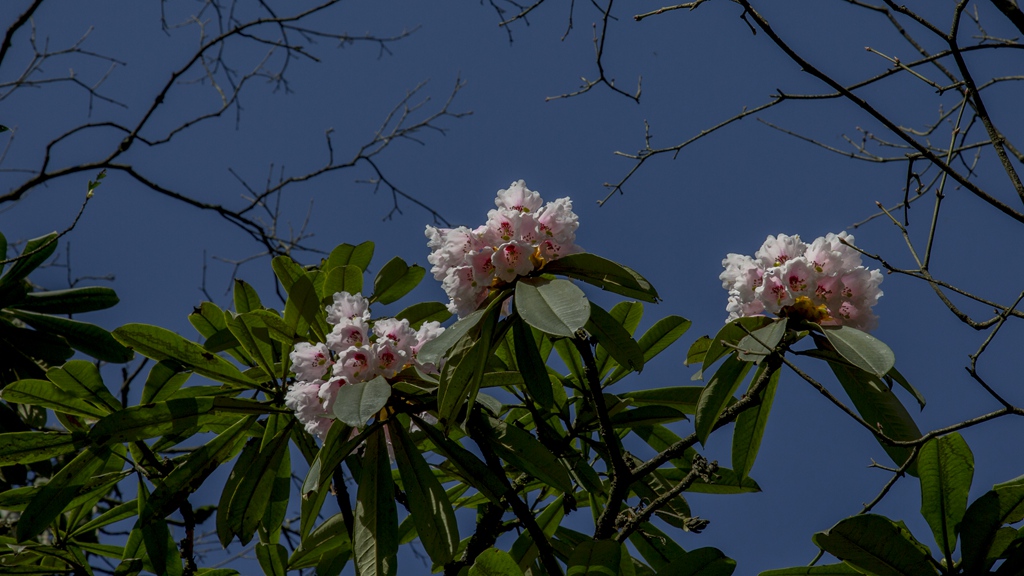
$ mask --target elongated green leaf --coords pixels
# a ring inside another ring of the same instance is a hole
[[[707,352],[711,348],[712,341],[710,337],[706,335],[700,337],[692,344],[688,350],[684,365],[688,366],[698,362],[703,362]]]
[[[119,341],[148,357],[159,361],[169,359],[174,360],[186,368],[216,381],[250,387],[253,386],[253,381],[242,374],[237,368],[227,361],[211,353],[198,344],[188,341],[173,332],[159,327],[143,324],[128,324],[115,330],[112,335]]]
[[[823,333],[835,349],[841,356],[852,364],[863,370],[880,378],[888,374],[895,364],[895,357],[891,349],[881,341],[866,333],[847,326],[830,327],[822,327]]]
[[[832,362],[828,363],[861,416],[870,424],[877,427],[889,437],[895,440],[913,440],[920,438],[921,434],[913,419],[898,399],[881,380],[859,369]],[[879,441],[883,448],[897,466],[902,466],[910,456],[911,449],[891,446]],[[910,474],[917,477],[917,461],[906,470]]]
[[[275,473],[270,492],[266,509],[259,523],[259,534],[261,542],[279,542],[282,528],[284,524],[291,493],[291,484],[292,468],[290,451],[288,447],[288,441],[284,441],[284,447],[280,449],[281,455],[276,465],[276,469],[270,471]],[[273,415],[267,419],[261,449],[266,451],[281,432],[289,435],[289,440],[294,437],[292,431],[298,422],[292,414],[279,414]]]
[[[168,526],[165,522],[151,522],[145,525],[138,521],[132,531],[141,532],[141,537],[151,569],[156,573],[169,576],[181,576],[183,572],[182,561]],[[148,502],[148,490],[144,482],[139,481],[138,501],[140,513],[140,517]]]
[[[258,294],[254,288],[243,280],[235,278],[234,282],[233,299],[236,312],[240,314],[256,310],[262,309],[262,304]]]
[[[772,352],[786,334],[787,318],[781,318],[771,324],[757,330],[741,339],[738,344],[739,358],[746,361],[758,362]]]
[[[677,409],[669,406],[642,406],[637,408],[623,410],[611,416],[610,420],[613,428],[632,428],[639,425],[647,425],[674,422],[687,419],[685,415]]]
[[[497,322],[497,311],[492,305],[487,308],[488,313],[484,317],[479,337],[475,341],[469,339],[461,340],[453,350],[448,361],[442,369],[438,390],[438,418],[448,427],[458,415],[463,406],[467,404],[471,407],[477,396],[481,382],[483,371],[490,356],[492,336]]]
[[[413,443],[402,425],[397,425],[391,420],[389,428],[395,456],[402,482],[402,487],[408,499],[409,510],[421,543],[433,562],[439,565],[445,564],[452,559],[459,546],[459,533],[453,509],[444,490],[420,452]]]
[[[487,467],[477,456],[454,441],[450,440],[439,430],[415,416],[411,418],[433,443],[435,452],[449,460],[459,471],[462,475],[462,479],[483,494],[495,504],[500,504],[507,488]]]
[[[564,495],[560,495],[549,503],[537,516],[537,523],[547,538],[554,534],[565,514],[564,507]],[[510,548],[510,554],[517,562],[520,568],[531,565],[539,554],[538,549],[530,532],[524,530]]]
[[[934,576],[937,572],[929,561],[928,548],[917,542],[902,523],[895,523],[885,517],[873,514],[864,514],[842,520],[827,531],[815,534],[813,540],[820,548],[854,567],[879,576]]]
[[[339,266],[352,265],[364,271],[368,270],[374,251],[374,243],[367,241],[355,246],[344,244],[338,245],[330,254],[324,267],[324,271],[329,271]]]
[[[368,436],[356,500],[353,554],[359,576],[394,576],[397,572],[398,526],[391,469],[383,430]]]
[[[612,540],[586,540],[578,545],[573,551],[568,561],[567,576],[618,576],[622,553],[622,546],[619,542]]]
[[[0,392],[0,398],[7,402],[37,406],[68,414],[90,418],[102,418],[108,414],[110,410],[100,408],[61,389],[52,382],[46,380],[24,379],[8,385]]]
[[[418,285],[424,276],[426,271],[423,267],[416,265],[409,266],[405,261],[398,257],[394,257],[381,268],[374,281],[374,289],[373,294],[370,298],[370,302],[379,302],[383,304],[388,304],[396,301],[405,295]]]
[[[732,467],[740,477],[746,477],[754,464],[768,419],[778,384],[780,371],[776,370],[770,377],[768,383],[759,393],[760,403],[756,406],[741,413],[736,418],[732,441]],[[759,379],[764,369],[763,363],[751,380],[751,387]]]
[[[761,572],[758,576],[838,576],[859,575],[863,574],[845,563],[834,564],[786,568]]]
[[[426,343],[417,354],[417,358],[420,362],[437,365],[453,346],[473,329],[478,327],[487,313],[488,307],[475,311],[460,319],[436,338]]]
[[[633,270],[625,266],[589,253],[579,253],[566,256],[546,264],[543,270],[547,273],[564,275],[581,280],[607,291],[653,303],[660,299],[656,291],[646,279]]]
[[[669,387],[627,392],[619,394],[619,397],[635,406],[670,406],[687,414],[695,414],[699,399],[704,387],[694,386],[687,386],[683,387]]]
[[[103,468],[106,461],[111,455],[110,450],[103,447],[89,446],[57,472],[47,484],[43,485],[27,505],[16,526],[16,540],[20,542],[36,537],[70,504],[96,472]]]
[[[357,266],[351,265],[346,265],[333,268],[326,272],[322,289],[323,296],[322,301],[330,301],[335,293],[346,292],[350,294],[361,294],[363,287],[363,270]]]
[[[78,451],[86,444],[85,438],[78,435],[61,432],[42,432],[30,431],[28,432],[13,432],[0,434],[0,446],[4,446],[0,454],[0,466],[8,466],[14,464],[27,464],[45,460]]]
[[[886,376],[887,382],[890,378],[898,384],[913,396],[917,401],[921,409],[923,410],[926,404],[926,400],[922,393],[915,388],[894,366]]]
[[[305,275],[295,278],[291,286],[288,290],[288,298],[285,305],[284,320],[290,331],[303,337],[312,328],[318,330],[318,316],[321,312],[320,300],[311,281]],[[323,334],[317,333],[318,338],[323,338]]]
[[[752,363],[741,361],[732,355],[727,358],[704,388],[699,399],[695,416],[695,430],[700,443],[705,444],[720,415],[751,367]]]
[[[963,566],[966,574],[974,574],[988,569],[995,560],[990,553],[996,541],[998,532],[1004,524],[1018,522],[1024,518],[1024,484],[1008,483],[996,486],[976,500],[969,506],[963,518],[960,529]]]
[[[286,293],[290,293],[293,285],[298,278],[305,277],[305,270],[289,256],[283,255],[273,258],[271,264],[274,272]]]
[[[245,418],[241,418],[232,426],[193,452],[165,478],[157,484],[140,515],[140,522],[143,526],[151,522],[163,522],[165,517],[176,509],[183,498],[196,491],[209,475],[221,465],[233,458],[242,447],[249,431],[257,419],[256,415]]]
[[[252,460],[248,467],[244,469],[232,496],[227,511],[229,525],[239,528],[236,534],[243,545],[247,544],[251,539],[270,502],[280,462],[288,448],[292,419],[287,427],[278,432],[270,442],[266,444]]]
[[[336,471],[340,473],[339,464],[353,452],[370,435],[376,432],[380,425],[376,423],[362,430],[358,435],[346,440],[351,435],[352,429],[337,421],[332,426],[323,445],[313,462],[302,486],[300,533],[304,537],[311,530],[327,496],[330,492],[330,480]]]
[[[447,305],[440,302],[422,302],[411,305],[399,312],[394,316],[398,319],[405,319],[409,321],[411,329],[419,329],[424,323],[434,321],[439,322],[443,322],[449,319],[453,314],[447,310]]]
[[[690,551],[681,557],[672,561],[662,573],[676,576],[730,576],[736,568],[736,562],[726,556],[718,549],[707,547]]]
[[[72,536],[87,534],[104,526],[130,518],[138,514],[138,504],[136,500],[129,500],[111,508],[87,522],[75,528]],[[120,558],[123,557],[123,552],[116,557]]]
[[[637,531],[633,532],[629,537],[629,541],[633,544],[641,555],[656,572],[664,570],[667,565],[676,558],[680,557],[686,553],[674,540],[651,523],[642,523]]]
[[[15,262],[4,276],[0,278],[0,303],[6,304],[6,297],[18,287],[21,281],[51,256],[57,247],[57,232],[52,233],[27,241],[19,259]],[[6,259],[6,240],[3,245],[5,249],[1,259]]]
[[[707,370],[714,363],[733,350],[732,345],[736,345],[751,332],[755,331],[775,321],[764,316],[740,317],[725,325],[710,342],[704,356],[701,373]],[[699,375],[694,377],[699,380]]]
[[[968,495],[973,476],[974,462],[970,448],[957,432],[946,436],[930,440],[921,447],[917,463],[922,495],[921,513],[931,528],[940,551],[947,557],[952,557],[961,523],[967,507]]]
[[[503,459],[525,472],[546,483],[557,490],[571,494],[573,490],[571,481],[566,470],[559,460],[541,443],[528,432],[515,426],[493,418],[487,417],[487,423],[493,432],[491,448]]]
[[[590,304],[582,290],[567,280],[560,279],[550,280],[542,278],[523,278],[516,283],[514,303],[516,310],[525,322],[544,333],[569,338],[574,337],[577,330],[584,327],[590,316]]]
[[[20,309],[38,313],[51,314],[75,314],[106,309],[118,304],[119,300],[114,290],[106,287],[83,287],[70,289],[28,293],[23,300],[13,306]]]
[[[343,551],[350,554],[352,543],[349,537],[344,521],[344,515],[339,513],[330,517],[304,537],[288,561],[288,568],[293,570],[315,566],[320,557],[326,553]]]
[[[639,372],[644,368],[644,352],[623,325],[610,314],[598,306],[591,303],[590,308],[590,317],[585,326],[587,330],[598,342],[600,347],[604,350],[622,367],[628,370]]]
[[[649,361],[667,348],[685,333],[691,325],[691,321],[679,316],[672,315],[661,319],[649,328],[641,337],[637,343],[643,354],[644,363]],[[630,372],[621,366],[612,372],[611,376],[605,381],[605,386],[615,383]]]
[[[269,328],[260,316],[249,313],[245,313],[234,317],[227,321],[228,330],[234,335],[238,342],[251,358],[253,358],[258,366],[271,376],[275,375],[274,365],[275,359],[274,343],[271,339]]]
[[[46,372],[47,378],[68,393],[89,401],[98,407],[113,411],[121,408],[120,402],[109,392],[100,375],[99,370],[94,363],[83,360],[72,360],[57,368],[52,368]]]
[[[334,414],[342,422],[352,427],[361,428],[385,406],[391,394],[391,386],[383,377],[379,376],[367,382],[349,384],[339,387],[334,405]]]
[[[523,572],[519,567],[515,560],[505,551],[493,548],[489,548],[483,552],[478,556],[469,570],[469,576],[523,576]]]
[[[90,440],[98,444],[121,443],[171,434],[222,421],[222,414],[265,414],[276,410],[268,405],[253,400],[215,397],[175,398],[174,399],[156,403],[130,407],[107,416],[95,424],[89,434]]]
[[[542,410],[546,410],[554,406],[554,399],[551,382],[544,362],[541,357],[534,338],[533,331],[521,319],[517,319],[512,325],[513,339],[517,366],[521,374],[526,388],[536,403]]]
[[[179,389],[192,374],[185,371],[175,360],[163,360],[158,362],[151,368],[144,385],[140,402],[144,404],[166,400]]]
[[[113,338],[109,332],[99,326],[75,320],[31,312],[16,310],[8,310],[16,317],[37,330],[61,336],[75,349],[100,360],[117,363],[129,362],[134,356],[133,352],[126,348]]]
[[[617,303],[609,312],[610,316],[631,336],[634,334],[643,315],[643,304],[639,302],[631,301]],[[598,347],[595,352],[595,360],[600,378],[603,379],[611,369],[615,366],[604,347]]]
[[[265,576],[285,576],[287,572],[288,551],[282,544],[270,544],[258,543],[255,548],[257,559]]]
[[[241,533],[241,515],[231,513],[231,502],[238,490],[240,484],[246,473],[252,466],[253,461],[259,456],[260,442],[255,439],[250,439],[242,449],[229,475],[221,494],[217,508],[216,523],[216,529],[221,545],[226,548],[231,541],[233,537]]]

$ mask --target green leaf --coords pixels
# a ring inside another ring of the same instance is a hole
[[[266,509],[260,521],[260,538],[262,542],[279,542],[283,524],[284,525],[291,493],[291,481],[292,471],[290,451],[288,447],[288,441],[284,441],[284,447],[280,449],[281,455],[277,462],[275,473],[270,492]],[[267,450],[269,445],[277,438],[278,434],[283,432],[288,435],[290,440],[293,436],[292,431],[296,421],[294,415],[278,413],[273,415],[267,420],[261,450]]]
[[[787,318],[781,318],[770,324],[753,332],[741,339],[738,345],[739,360],[758,362],[772,352],[786,334]]]
[[[695,414],[699,399],[704,387],[696,386],[686,386],[684,387],[669,387],[627,392],[619,394],[619,397],[635,406],[669,406],[677,409],[686,414]]]
[[[409,513],[415,525],[420,542],[433,562],[438,565],[447,564],[458,550],[460,539],[454,511],[443,488],[418,450],[409,437],[404,427],[392,419],[389,423],[390,436],[393,444],[395,457],[402,482],[402,487],[408,499]]]
[[[514,301],[516,310],[526,323],[547,334],[571,338],[575,336],[576,331],[584,327],[590,316],[590,304],[582,290],[567,280],[560,279],[550,280],[542,278],[522,278],[516,284]]]
[[[643,357],[645,364],[668,347],[684,334],[691,325],[691,321],[679,316],[672,315],[659,320],[646,331],[638,341],[638,345],[643,353]],[[605,387],[619,380],[630,372],[620,365],[605,382]]]
[[[515,426],[487,416],[486,420],[493,435],[489,437],[491,447],[500,457],[521,470],[542,481],[559,491],[572,494],[573,490],[571,481],[565,468],[549,449],[528,432]]]
[[[512,328],[516,359],[516,363],[524,381],[524,385],[532,397],[536,405],[540,406],[543,411],[554,407],[554,399],[551,382],[544,362],[537,347],[533,332],[520,317],[513,322]]]
[[[211,353],[198,344],[191,342],[172,332],[160,327],[143,324],[128,324],[114,330],[113,335],[117,340],[146,356],[158,361],[171,359],[196,373],[216,381],[250,387],[254,385],[253,381],[245,376],[231,363]]]
[[[279,464],[288,449],[291,423],[295,420],[290,420],[289,425],[278,432],[258,453],[244,460],[240,457],[231,475],[240,474],[227,507],[227,525],[232,527],[242,544],[246,545],[251,539],[268,506],[275,483]],[[245,450],[254,451],[247,446]]]
[[[292,284],[288,291],[288,298],[285,305],[284,320],[290,331],[300,336],[305,336],[312,326],[315,332],[318,328],[318,315],[322,313],[320,301],[312,282],[304,275],[294,279]],[[324,335],[317,333],[318,338],[322,339]]]
[[[19,310],[8,310],[16,317],[37,330],[61,336],[67,341],[69,345],[77,350],[100,360],[116,363],[125,363],[133,358],[134,354],[115,340],[107,330],[95,325],[74,320]]]
[[[736,418],[732,441],[732,468],[742,477],[746,477],[754,464],[768,419],[778,384],[780,371],[776,370],[771,375],[767,384],[759,393],[760,403],[756,406],[740,413]],[[751,387],[760,378],[764,368],[763,363],[751,380]]]
[[[243,280],[235,278],[234,282],[233,299],[236,312],[240,314],[256,310],[262,309],[262,304],[258,294],[252,286]]]
[[[305,270],[289,256],[285,255],[281,255],[272,259],[271,265],[274,272],[286,293],[290,293],[293,285],[298,278],[305,277]]]
[[[632,371],[640,372],[644,365],[644,353],[639,345],[623,325],[606,311],[598,306],[591,303],[590,308],[590,317],[585,326],[587,330],[598,342],[600,347],[604,350],[622,367]]]
[[[334,414],[342,422],[352,427],[361,428],[385,406],[391,394],[391,386],[381,375],[367,382],[349,384],[339,387],[334,405]]]
[[[452,316],[452,313],[447,310],[447,306],[440,302],[422,302],[411,305],[396,314],[395,318],[408,320],[412,329],[419,329],[424,323],[433,321],[444,322]]]
[[[344,552],[348,556],[351,552],[352,543],[347,532],[343,513],[337,513],[329,518],[303,538],[289,560],[288,567],[293,570],[315,566],[323,554]]]
[[[434,451],[448,460],[461,473],[463,481],[475,488],[495,504],[501,505],[503,497],[506,491],[506,487],[487,467],[477,456],[457,443],[451,440],[435,427],[412,415],[411,418],[432,442]]]
[[[482,308],[460,319],[454,324],[446,329],[436,338],[426,343],[417,354],[417,358],[421,363],[438,365],[440,361],[454,345],[482,322],[489,308]]]
[[[718,360],[733,351],[732,346],[736,345],[751,332],[753,332],[774,322],[774,320],[763,316],[740,317],[725,325],[710,342],[704,356],[701,372],[693,378],[700,379],[702,373]]]
[[[261,317],[250,313],[244,313],[227,320],[228,329],[247,353],[265,373],[272,377],[275,375],[274,365],[275,359],[274,343],[270,336],[270,330]]]
[[[109,411],[98,407],[69,393],[64,391],[50,381],[30,379],[24,379],[8,385],[0,392],[0,398],[7,402],[37,406],[68,414],[90,418],[102,418],[107,415]]]
[[[588,540],[579,544],[573,551],[567,562],[567,576],[619,576],[619,569],[622,553],[622,545],[614,540]]]
[[[684,365],[688,366],[698,362],[703,362],[707,352],[711,348],[712,341],[709,336],[705,335],[700,337],[692,344],[688,350]]]
[[[856,568],[878,576],[934,576],[937,572],[929,561],[928,549],[915,539],[902,523],[895,523],[887,518],[873,514],[863,514],[842,520],[827,531],[814,534],[813,541],[818,547]]]
[[[180,505],[181,501],[197,490],[211,473],[235,456],[242,447],[249,431],[258,418],[254,415],[247,418],[243,418],[208,442],[190,453],[186,460],[178,465],[157,485],[140,514],[139,522],[144,525],[154,522],[161,522]]]
[[[254,400],[204,396],[192,398],[178,398],[156,403],[129,407],[105,417],[95,424],[89,434],[89,439],[98,444],[120,443],[141,440],[181,432],[222,420],[223,414],[265,414],[276,410],[270,406]]]
[[[267,576],[286,576],[287,570],[288,553],[286,548],[280,544],[270,544],[258,543],[255,547],[256,556],[263,572]]]
[[[58,236],[56,232],[27,241],[25,246],[18,260],[16,260],[6,274],[0,278],[0,305],[6,305],[11,295],[17,293],[21,288],[21,281],[50,257],[56,249]],[[4,252],[0,255],[1,259],[6,259],[6,239],[4,245]]]
[[[684,555],[672,561],[664,570],[658,573],[674,576],[729,576],[734,572],[736,565],[735,561],[727,557],[718,549],[707,547],[688,552]]]
[[[425,275],[426,270],[418,265],[409,266],[405,261],[398,257],[394,257],[381,268],[374,281],[374,292],[370,298],[370,302],[379,302],[383,304],[388,304],[396,301],[416,287]]]
[[[49,314],[74,314],[106,309],[116,305],[119,301],[115,291],[106,287],[84,287],[62,290],[58,290],[28,293],[23,300],[13,307],[33,312]]]
[[[326,274],[322,290],[323,296],[322,301],[328,301],[333,300],[333,294],[341,292],[347,292],[350,294],[361,294],[363,287],[363,270],[357,266],[350,265],[336,267],[329,270]]]
[[[877,427],[890,438],[897,440],[915,440],[921,437],[919,429],[906,409],[888,387],[879,379],[859,369],[829,361],[829,365],[863,419],[873,426]],[[902,466],[910,456],[911,448],[890,446],[879,440],[883,448],[897,466]],[[917,462],[913,462],[907,471],[910,475],[917,476]]]
[[[519,567],[515,560],[505,551],[493,548],[489,548],[481,553],[476,559],[469,570],[468,576],[523,576],[523,572]]]
[[[484,317],[479,337],[473,340],[468,337],[460,342],[451,353],[442,370],[437,394],[438,402],[438,418],[448,427],[464,405],[472,406],[478,393],[484,369],[491,352],[491,340],[498,318],[497,300],[485,309],[487,313]]]
[[[849,575],[854,576],[860,576],[862,573],[855,569],[844,563],[835,564],[786,568],[761,572],[758,576],[845,576]]]
[[[957,432],[930,440],[921,447],[917,462],[917,466],[921,487],[921,513],[931,528],[939,549],[945,557],[951,558],[960,529],[960,524],[966,511],[969,491],[973,477],[974,461],[970,448]]]
[[[636,330],[643,315],[643,303],[632,301],[618,302],[609,312],[610,316],[632,337]],[[612,368],[616,366],[608,352],[604,347],[598,347],[595,352],[595,362],[597,366],[599,376],[602,380]]]
[[[355,246],[344,244],[339,245],[332,250],[323,269],[328,272],[336,267],[350,265],[355,266],[364,271],[368,270],[374,251],[374,243],[367,241]]]
[[[140,402],[146,404],[166,400],[179,389],[192,374],[184,370],[180,364],[173,360],[163,360],[156,363],[151,369],[144,385]]]
[[[354,536],[354,554],[357,573],[361,576],[393,576],[397,573],[398,525],[391,469],[383,429],[367,438],[356,500]]]
[[[678,421],[687,419],[685,415],[680,411],[672,407],[666,406],[643,406],[637,408],[624,410],[612,415],[610,419],[613,428],[632,428],[639,425],[645,425],[658,424]]]
[[[720,415],[753,364],[739,360],[733,355],[729,355],[704,388],[699,399],[695,415],[695,430],[701,445],[705,444]]]
[[[565,275],[588,283],[607,291],[653,303],[660,299],[656,291],[646,279],[632,269],[589,253],[579,253],[566,256],[546,264],[543,269],[545,273]]]
[[[847,326],[822,327],[822,331],[830,343],[841,356],[855,366],[880,378],[888,374],[895,364],[895,357],[891,349],[881,341],[866,333]]]
[[[141,521],[137,522],[132,532],[141,532],[141,539],[146,551],[152,571],[158,574],[169,576],[181,576],[183,572],[181,558],[168,526],[165,522],[152,522],[142,526]],[[140,516],[148,501],[148,491],[144,483],[140,479],[137,503],[139,504]],[[127,545],[124,552],[128,551]]]
[[[565,515],[564,496],[558,496],[547,505],[537,516],[537,523],[545,535],[549,537],[555,533]],[[531,534],[527,531],[523,531],[513,544],[510,550],[510,554],[517,562],[520,568],[532,564],[540,554]]]
[[[78,435],[62,432],[43,432],[30,431],[26,432],[12,432],[0,434],[0,445],[3,449],[0,453],[0,467],[16,464],[27,464],[51,459],[80,450],[86,443],[84,438]]]
[[[923,410],[926,404],[925,397],[913,386],[907,380],[894,366],[885,377],[887,381],[890,379],[898,384],[913,396],[918,402],[921,409]]]
[[[71,360],[59,368],[52,368],[46,372],[47,378],[65,391],[75,396],[89,401],[98,407],[105,408],[110,412],[121,409],[121,404],[109,391],[106,387],[95,364],[84,360]]]
[[[26,507],[16,526],[16,540],[20,542],[36,537],[70,504],[96,472],[103,468],[106,461],[111,456],[111,451],[105,447],[89,446],[54,475],[49,482],[41,487]]]
[[[996,540],[997,533],[1004,524],[1014,523],[1024,519],[1024,483],[1005,483],[997,486],[976,500],[969,506],[963,518],[960,528],[962,558],[965,573],[974,574],[988,569],[996,559],[989,554]]]

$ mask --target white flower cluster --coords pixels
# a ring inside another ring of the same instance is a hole
[[[417,330],[413,330],[407,319],[383,318],[371,321],[368,300],[360,295],[340,292],[334,295],[332,305],[327,307],[327,320],[334,328],[326,337],[327,343],[297,343],[290,355],[295,381],[286,393],[285,404],[296,412],[296,416],[308,432],[324,439],[334,419],[333,408],[338,389],[344,385],[368,381],[378,376],[390,378],[407,366],[414,365],[426,372],[436,372],[435,366],[420,364],[415,357],[422,346],[443,332],[439,322],[426,322]]]
[[[769,236],[753,257],[730,253],[723,261],[724,271],[720,276],[724,288],[729,291],[728,305],[729,321],[739,317],[758,315],[767,312],[782,316],[797,316],[819,323],[848,326],[866,331],[877,326],[877,318],[871,309],[883,294],[879,287],[883,277],[879,270],[869,270],[861,265],[860,254],[849,246],[854,242],[853,236],[843,232],[818,238],[808,245],[797,236]]]
[[[526,188],[524,180],[518,180],[505,190],[499,190],[495,202],[497,208],[488,212],[487,223],[473,230],[466,227],[447,229],[426,226],[427,245],[432,251],[428,258],[434,278],[441,282],[450,299],[449,310],[460,316],[473,312],[486,298],[491,288],[502,283],[508,283],[541,267],[547,262],[581,250],[574,243],[578,220],[568,196],[545,204],[539,194]]]

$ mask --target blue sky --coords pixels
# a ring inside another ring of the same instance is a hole
[[[867,163],[833,154],[748,118],[687,148],[677,159],[654,158],[603,208],[595,204],[632,164],[612,152],[640,149],[648,121],[654,147],[676,144],[781,90],[788,93],[821,92],[825,88],[791,62],[762,34],[752,35],[733,3],[711,3],[634,23],[630,7],[620,7],[605,49],[605,68],[623,90],[632,91],[643,76],[640,104],[602,87],[572,99],[545,100],[578,88],[580,76],[595,78],[591,25],[599,13],[579,2],[567,37],[568,5],[545,4],[506,34],[487,4],[354,1],[337,6],[315,23],[333,31],[388,36],[413,31],[382,55],[374,43],[303,42],[320,61],[295,59],[287,72],[289,91],[255,78],[235,110],[178,135],[167,146],[133,148],[124,158],[167,186],[209,202],[241,207],[244,190],[229,169],[258,189],[271,177],[298,175],[321,165],[327,156],[324,132],[331,129],[336,157],[347,157],[372,136],[389,110],[418,83],[429,81],[413,99],[428,113],[442,105],[459,78],[466,83],[450,107],[472,115],[438,121],[446,132],[424,131],[419,142],[397,141],[377,158],[388,179],[456,224],[481,224],[497,190],[522,177],[547,200],[570,195],[580,219],[579,245],[637,269],[656,285],[665,302],[648,308],[642,329],[663,315],[678,314],[694,321],[689,334],[621,388],[687,385],[693,370],[682,365],[687,346],[698,336],[716,332],[724,320],[726,296],[719,283],[722,258],[729,252],[753,254],[768,234],[799,234],[807,240],[844,229],[903,198],[905,164]],[[740,496],[692,496],[693,512],[712,521],[703,535],[683,534],[678,543],[688,549],[714,545],[739,561],[739,574],[808,562],[816,553],[809,536],[856,512],[875,495],[890,475],[867,465],[886,458],[876,441],[790,372],[786,372],[753,474],[764,492]],[[230,263],[258,254],[262,247],[217,216],[163,197],[112,171],[75,230],[67,236],[74,276],[114,275],[121,305],[90,317],[110,329],[127,322],[154,323],[193,337],[185,316],[203,299],[201,284],[220,305],[229,305]],[[22,90],[1,101],[0,122],[16,129],[2,169],[37,169],[44,143],[77,123],[111,120],[133,123],[199,40],[196,25],[162,32],[157,2],[47,2],[35,17],[37,38],[58,48],[91,30],[82,47],[120,61],[98,90],[127,104],[127,108],[94,100],[70,84]],[[922,282],[892,275],[883,281],[877,336],[894,348],[899,368],[930,400],[923,413],[910,408],[924,431],[998,408],[962,369],[986,336],[960,324]],[[308,216],[308,245],[326,251],[339,242],[375,241],[378,265],[394,255],[426,266],[425,224],[435,224],[429,213],[404,200],[390,219],[391,197],[361,181],[373,176],[366,164],[291,187],[282,197],[280,225],[298,228]],[[1012,221],[952,186],[943,202],[933,273],[999,302],[1012,302],[1024,282],[1017,252],[1021,236]],[[864,46],[910,60],[914,56],[878,16],[837,3],[793,2],[766,12],[781,34],[837,79],[850,83],[890,67]],[[93,172],[54,180],[16,204],[0,206],[0,228],[11,242],[63,228],[73,219]],[[882,135],[880,127],[846,100],[792,102],[756,116],[835,147],[847,147],[843,134],[859,141],[861,129]],[[913,80],[893,80],[870,87],[861,94],[903,125],[921,127],[959,102]],[[964,432],[977,460],[972,498],[1024,470],[1004,441],[1021,435],[1012,422],[996,421]],[[217,108],[217,96],[208,84],[177,84],[142,135],[155,138],[185,119]],[[1024,403],[1013,360],[1023,336],[1018,322],[1009,322],[982,360],[981,369],[1010,402]],[[853,231],[858,245],[902,267],[913,263],[898,229],[880,217]],[[877,511],[906,521],[921,542],[932,542],[921,516],[916,480],[901,480]],[[119,134],[95,129],[54,149],[54,166],[94,160],[119,142]],[[1009,136],[1024,131],[1019,95],[1007,84],[989,95],[991,112]],[[62,76],[67,68],[89,85],[104,75],[110,63],[78,57],[50,61],[40,75]],[[1010,203],[1017,202],[990,155],[978,164],[978,180]],[[269,298],[274,280],[265,258],[242,265],[237,273]],[[0,67],[0,83],[15,79],[31,56],[23,34]],[[932,202],[925,197],[910,210],[912,239],[923,243]],[[719,432],[704,454],[728,465],[728,436]],[[49,289],[66,286],[65,269],[51,268],[33,279]],[[981,19],[992,36],[1013,34],[984,4]],[[167,3],[168,21],[183,22],[196,3]],[[428,278],[413,296],[441,301],[444,292]],[[252,65],[268,52],[250,47],[228,54]],[[3,192],[26,177],[22,172],[0,172]],[[996,58],[978,68],[989,74],[1018,62]],[[11,22],[22,2],[0,5],[0,21]],[[949,124],[935,131],[935,145],[946,145]],[[974,316],[987,319],[985,307],[966,305]],[[832,389],[840,388],[825,372],[815,371]]]

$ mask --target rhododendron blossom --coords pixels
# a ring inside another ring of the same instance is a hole
[[[760,315],[767,312],[781,316],[796,317],[827,325],[843,325],[867,331],[877,326],[877,318],[871,309],[883,294],[879,287],[883,277],[879,270],[870,270],[861,265],[860,253],[851,247],[855,238],[845,232],[820,237],[807,245],[797,236],[769,236],[753,257],[729,253],[722,263],[725,269],[720,276],[724,289],[729,290],[728,321],[744,316]]]
[[[323,343],[297,343],[290,355],[296,380],[286,393],[285,404],[296,413],[296,417],[309,433],[324,439],[334,419],[333,406],[340,386],[368,381],[378,376],[390,378],[408,366],[414,366],[427,373],[437,373],[434,366],[418,362],[416,356],[421,347],[444,331],[439,322],[426,322],[415,331],[406,319],[386,318],[371,320],[368,300],[360,295],[341,292],[334,295],[332,305],[326,308],[328,322],[334,326]]]
[[[496,209],[490,210],[485,224],[472,230],[466,227],[446,229],[427,226],[426,233],[431,253],[428,257],[434,278],[441,282],[450,299],[449,310],[460,316],[473,312],[487,297],[491,289],[513,281],[543,267],[547,262],[581,251],[575,244],[575,232],[578,226],[578,217],[572,210],[572,201],[566,197],[544,204],[538,192],[527,189],[524,180],[518,180],[507,189],[498,191],[495,201]]]

